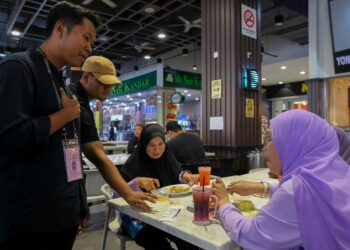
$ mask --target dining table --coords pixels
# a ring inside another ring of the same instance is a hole
[[[109,200],[107,205],[120,212],[126,214],[146,223],[186,241],[202,249],[213,250],[228,250],[240,247],[230,240],[220,222],[218,219],[211,219],[210,224],[204,226],[195,224],[193,221],[193,210],[190,205],[193,200],[191,192],[190,192],[185,195],[181,195],[176,197],[171,197],[167,199],[158,199],[157,203],[146,202],[153,208],[153,212],[141,212],[127,204],[125,200],[121,198],[113,199]],[[278,181],[269,177],[267,169],[260,169],[249,174],[231,176],[222,178],[223,182],[227,185],[233,181],[238,180],[264,181],[269,182],[276,182]],[[239,199],[250,200],[258,208],[260,208],[268,202],[268,197],[248,196],[240,196],[235,194],[230,197],[230,199]],[[180,206],[182,208],[176,217],[176,221],[162,221],[161,219],[171,206]],[[252,216],[251,212],[242,214],[248,217]]]

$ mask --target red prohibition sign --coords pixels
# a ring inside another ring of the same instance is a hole
[[[252,10],[251,12],[248,8],[244,13],[244,21],[246,25],[250,28],[254,26],[255,22],[254,16],[252,12]]]

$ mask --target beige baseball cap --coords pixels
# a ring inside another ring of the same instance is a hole
[[[106,58],[102,56],[89,56],[84,62],[82,66],[81,71],[87,72],[91,72],[95,77],[97,80],[104,84],[121,84],[122,82],[117,78],[116,74],[116,70],[114,65],[113,62]]]

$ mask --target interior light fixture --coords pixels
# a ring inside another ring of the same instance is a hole
[[[164,33],[159,33],[157,36],[159,37],[157,38],[164,39],[166,38],[166,34]]]
[[[305,75],[307,73],[304,71],[300,71],[300,73],[299,71],[300,75]]]
[[[184,90],[184,93],[187,93],[188,91],[189,90]]]
[[[281,66],[281,70],[286,70],[288,68],[285,66]]]
[[[148,60],[152,57],[150,55],[146,55],[145,54],[144,59]]]
[[[197,68],[197,65],[193,65],[193,70],[197,70],[198,66]]]
[[[16,36],[17,37],[21,35],[22,34],[18,31],[16,30],[12,30],[14,31],[11,31],[11,35]]]
[[[262,81],[266,81],[266,78],[262,78]]]
[[[275,26],[282,26],[284,22],[284,16],[280,14],[276,15],[274,18],[274,22]]]
[[[140,96],[143,94],[139,93],[136,95]]]
[[[197,101],[200,99],[197,97],[194,99]]]
[[[283,81],[279,81],[278,84],[283,84],[284,82]]]
[[[146,7],[144,10],[145,13],[150,14],[155,12],[155,8],[153,7]]]

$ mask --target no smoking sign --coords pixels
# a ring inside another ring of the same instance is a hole
[[[256,10],[247,6],[243,4],[242,3],[241,13],[242,13],[241,17],[242,33],[243,35],[256,39],[257,35],[256,37]]]

